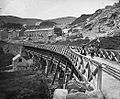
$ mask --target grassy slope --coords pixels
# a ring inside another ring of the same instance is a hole
[[[106,38],[102,38],[101,41],[101,47],[105,49],[109,49],[120,50],[120,37],[110,37]]]
[[[1,46],[4,46],[6,43],[2,41],[0,41],[0,69],[2,67],[4,67],[12,64],[12,57],[13,59],[14,55],[10,53],[4,53],[2,47]]]
[[[49,99],[49,91],[47,83],[47,80],[46,80],[44,75],[39,72],[31,71],[22,71],[18,72],[0,73],[0,99]]]

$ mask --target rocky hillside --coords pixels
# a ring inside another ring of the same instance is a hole
[[[84,36],[89,36],[87,37],[93,38],[99,36],[111,36],[118,35],[119,37],[120,33],[120,2],[118,2],[111,6],[106,6],[105,8],[97,10],[96,12],[91,15],[83,15],[77,19],[76,20],[78,21],[74,21],[72,24],[72,27],[75,26],[79,27],[81,30],[81,34],[82,32]]]
[[[74,25],[87,21],[85,20],[91,16],[93,15],[91,14],[84,14],[82,15],[75,20],[70,24],[71,26]]]

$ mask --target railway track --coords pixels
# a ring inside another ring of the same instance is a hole
[[[120,80],[120,70],[117,69],[113,67],[103,63],[104,67],[103,65],[102,70],[112,76],[118,80]]]

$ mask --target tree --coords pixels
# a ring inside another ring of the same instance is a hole
[[[15,23],[6,23],[2,25],[1,28],[5,28],[9,30],[10,29],[21,29],[22,28],[22,24],[17,23],[19,24]]]
[[[90,40],[89,37],[85,37],[85,40]]]
[[[62,29],[60,28],[54,28],[54,34],[56,34],[58,36],[62,36]]]

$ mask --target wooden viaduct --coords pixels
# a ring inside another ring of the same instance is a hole
[[[116,82],[116,84],[120,84],[120,67],[119,69],[113,66],[111,66],[107,64],[98,62],[93,59],[89,58],[88,57],[81,54],[82,50],[83,50],[81,47],[75,46],[54,45],[44,45],[31,43],[23,42],[8,42],[8,46],[7,44],[4,50],[7,51],[9,48],[10,47],[14,49],[16,46],[16,50],[11,50],[12,52],[16,54],[21,51],[21,53],[25,53],[29,56],[34,59],[35,62],[43,62],[44,64],[43,60],[47,61],[46,62],[46,66],[44,66],[46,77],[52,73],[54,75],[52,80],[51,85],[54,85],[54,81],[57,79],[58,79],[62,78],[64,82],[62,86],[62,88],[66,88],[66,82],[71,79],[73,78],[79,81],[83,81],[87,83],[91,83],[94,84],[94,88],[99,90],[103,90],[103,83],[106,83],[102,80],[106,79],[104,77],[104,75],[109,75],[109,76],[111,80],[111,76]],[[120,60],[120,51],[112,50],[100,49],[98,54],[98,52],[95,53],[96,58],[97,57],[101,57],[99,58],[110,60],[108,61],[113,61],[119,64]],[[85,50],[88,55],[91,49],[87,48]],[[118,87],[120,87],[119,85]]]

